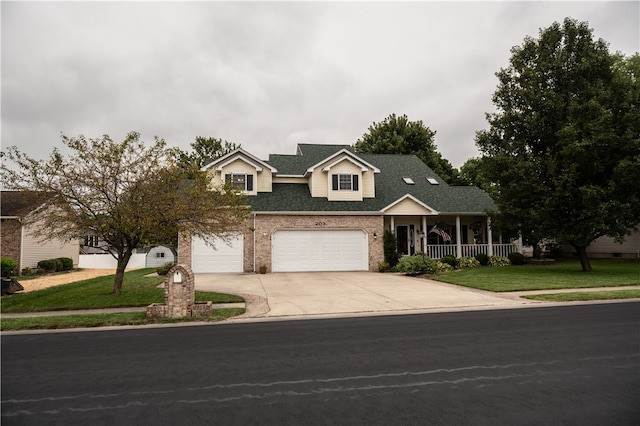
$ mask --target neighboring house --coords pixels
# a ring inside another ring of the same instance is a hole
[[[612,238],[606,236],[598,238],[587,247],[587,253],[590,258],[629,258],[640,259],[640,230],[626,237],[624,243],[618,243]],[[560,256],[567,257],[577,256],[575,249],[569,245],[562,245],[560,249]]]
[[[486,212],[496,208],[491,198],[479,188],[449,186],[415,155],[356,154],[348,145],[321,145],[299,144],[295,155],[272,155],[265,162],[240,148],[204,166],[214,184],[230,181],[245,192],[252,210],[251,222],[234,234],[230,243],[218,241],[213,249],[197,237],[181,236],[178,247],[179,262],[190,265],[195,273],[257,271],[262,264],[270,271],[374,271],[383,259],[383,232],[391,229],[397,237],[399,253],[407,255],[423,252],[434,259],[445,255],[472,256],[481,253],[506,255],[513,251],[520,251],[520,244],[487,244],[495,241]]]
[[[17,263],[20,272],[25,267],[36,268],[39,261],[52,258],[65,257],[72,259],[74,266],[78,266],[79,258],[78,246],[80,241],[75,240],[60,240],[42,241],[36,225],[27,226],[23,224],[23,218],[35,211],[42,205],[42,197],[32,192],[10,191],[2,191],[0,203],[1,215],[1,250],[1,256],[11,258]]]

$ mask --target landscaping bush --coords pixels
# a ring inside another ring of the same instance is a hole
[[[491,266],[495,267],[510,266],[511,264],[510,260],[506,257],[502,256],[490,256],[489,259],[488,264]]]
[[[27,277],[33,275],[33,271],[32,268],[28,267],[22,268],[21,275]]]
[[[47,260],[42,260],[38,262],[37,267],[47,272],[54,272],[58,269],[58,263],[61,270],[62,265],[63,264],[59,261],[55,259],[45,259]]]
[[[478,253],[475,257],[475,259],[479,262],[481,266],[487,266],[489,262],[489,258],[486,254],[482,253]]]
[[[458,265],[458,260],[453,256],[447,255],[449,256],[443,256],[440,260],[440,262],[450,265],[452,268],[456,268]]]
[[[436,261],[436,272],[439,273],[453,271],[451,270],[455,269],[452,265],[448,263],[444,263],[441,261]]]
[[[57,262],[58,260],[61,264],[61,269],[58,270],[60,271],[65,271],[72,270],[73,268],[73,260],[70,258],[65,257],[61,257],[56,259]]]
[[[463,258],[458,259],[458,267],[461,268],[470,268],[477,267],[481,266],[479,261],[475,258],[465,257],[461,257]]]
[[[403,257],[399,262],[397,266],[397,270],[407,275],[435,274],[438,267],[436,261],[428,257],[420,255],[415,255],[408,257]]]
[[[523,265],[525,262],[525,257],[523,254],[516,252],[513,252],[509,253],[508,258],[510,261],[512,266],[513,265]]]
[[[156,270],[157,274],[162,276],[166,276],[169,271],[176,263],[174,262],[166,262],[161,266],[157,267]]]
[[[399,255],[397,251],[397,240],[395,234],[389,230],[385,230],[383,236],[384,261],[389,264],[390,267],[393,268],[398,264],[399,259]]]
[[[0,260],[1,266],[0,264],[1,274],[2,277],[7,277],[16,276],[18,268],[16,262],[10,258],[2,257]]]
[[[378,262],[377,267],[378,267],[378,271],[382,273],[390,269],[390,267],[388,263],[386,262]]]

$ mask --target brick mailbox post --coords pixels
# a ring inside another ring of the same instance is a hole
[[[201,317],[210,316],[212,313],[212,301],[195,303],[195,282],[194,275],[190,268],[185,265],[179,264],[171,268],[167,274],[164,283],[164,294],[165,304],[159,304],[155,303],[147,306],[147,317],[152,318],[168,318]]]

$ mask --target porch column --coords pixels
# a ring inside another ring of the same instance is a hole
[[[422,239],[422,252],[426,254],[427,249],[426,244],[427,246],[427,230],[426,232],[427,226],[427,218],[426,216],[422,216],[422,235],[421,233]]]
[[[487,228],[488,248],[488,256],[493,256],[493,248],[492,237],[491,220],[489,216],[487,216]]]
[[[395,221],[394,216],[390,216],[390,231],[395,234]]]
[[[462,249],[461,222],[460,215],[456,216],[456,253],[458,254],[455,256],[459,258],[462,257]]]

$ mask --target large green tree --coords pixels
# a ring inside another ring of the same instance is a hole
[[[489,129],[477,132],[476,143],[483,154],[482,174],[494,184],[492,193],[499,208],[502,222],[519,226],[530,241],[550,238],[572,245],[578,254],[584,271],[590,271],[591,267],[586,251],[592,240],[605,235],[620,239],[632,232],[640,221],[640,192],[637,187],[640,176],[640,137],[639,96],[640,72],[637,55],[627,58],[609,53],[607,43],[601,39],[595,39],[588,24],[567,18],[562,24],[556,22],[546,29],[541,29],[537,39],[526,37],[523,44],[512,48],[509,66],[496,73],[499,83],[493,96],[496,112],[487,114]]]
[[[62,136],[62,142],[70,153],[67,157],[55,148],[47,160],[35,160],[12,146],[3,155],[2,182],[3,188],[47,194],[40,210],[24,219],[38,228],[37,232],[43,239],[66,238],[82,238],[88,235],[98,236],[104,243],[104,249],[116,259],[117,263],[113,292],[119,295],[122,287],[124,272],[134,250],[140,246],[170,239],[179,232],[197,235],[213,245],[215,235],[224,237],[243,224],[249,213],[242,196],[230,187],[213,188],[205,173],[194,173],[195,165],[190,168],[179,164],[163,140],[157,138],[152,146],[145,146],[137,132],[130,132],[122,142],[115,142],[107,135],[89,140],[82,135],[75,137]]]
[[[456,183],[458,178],[457,170],[438,152],[434,140],[436,132],[425,126],[421,120],[411,122],[406,115],[398,116],[392,114],[379,123],[373,123],[368,130],[354,145],[355,151],[363,153],[392,154],[416,154],[423,162],[448,183]]]
[[[176,148],[174,152],[177,156],[180,162],[184,167],[188,167],[194,164],[199,169],[210,162],[227,154],[241,147],[241,144],[237,144],[217,138],[197,136],[194,142],[190,144],[192,151],[186,152]]]

